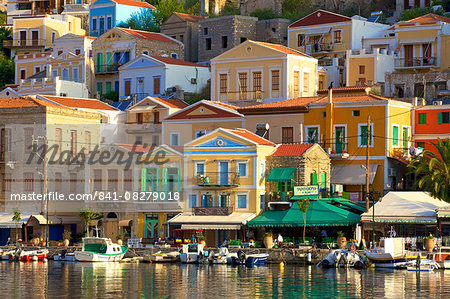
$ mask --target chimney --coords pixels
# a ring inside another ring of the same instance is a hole
[[[331,87],[328,91],[328,103],[332,103],[333,102],[332,97],[332,89]]]

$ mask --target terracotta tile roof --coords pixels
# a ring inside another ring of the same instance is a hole
[[[272,111],[277,111],[277,109],[283,109],[290,108],[288,109],[297,108],[306,108],[309,103],[316,102],[320,101],[323,98],[327,99],[327,97],[321,96],[314,97],[307,97],[291,99],[269,103],[258,105],[239,108],[238,109],[239,112],[245,114],[248,112],[265,110]]]
[[[211,101],[211,103],[222,106],[227,108],[232,109],[237,111],[239,107],[237,106],[226,103],[225,103],[218,101]]]
[[[118,111],[118,110],[112,107],[101,101],[94,99],[77,98],[65,97],[52,96],[44,95],[40,95],[40,96],[63,106],[74,108],[81,108],[88,109],[103,110]]]
[[[308,149],[314,145],[315,144],[282,144],[278,146],[276,150],[271,156],[302,156]]]
[[[207,66],[196,64],[191,62],[185,61],[178,59],[171,58],[169,57],[155,56],[149,55],[152,57],[164,63],[168,64],[179,65],[188,66],[199,67],[203,67],[207,68]]]
[[[367,89],[370,89],[370,86],[346,86],[348,87],[343,87],[333,88],[332,90],[333,94],[336,93],[341,93],[350,92],[352,93],[357,92],[366,93]],[[328,89],[322,89],[317,91],[317,94],[328,94]]]
[[[156,9],[155,7],[147,2],[143,1],[127,0],[111,0],[114,2],[118,4],[132,6],[141,7],[145,8]]]
[[[223,129],[229,132],[233,133],[247,139],[257,143],[260,145],[276,146],[276,145],[268,140],[257,135],[245,129],[239,129]]]
[[[217,105],[216,101],[211,103],[211,104],[201,101],[187,107],[165,118],[165,120],[188,119],[205,119],[222,118],[239,117],[243,117],[233,108],[227,107],[227,105]],[[191,115],[191,112],[202,106],[212,112],[212,113],[199,114]]]
[[[181,100],[175,99],[165,99],[153,97],[155,99],[171,107],[172,108],[178,108],[182,109],[188,106],[188,104]]]
[[[407,23],[411,23],[423,21],[441,21],[446,23],[450,23],[450,18],[448,17],[438,15],[430,13],[407,21],[404,22]]]
[[[264,42],[254,41],[250,41],[267,47],[268,47],[277,51],[282,52],[286,54],[296,55],[300,56],[309,57],[311,56],[305,54],[291,49],[281,45]]]
[[[178,41],[174,39],[173,39],[166,35],[161,33],[150,32],[146,31],[129,29],[125,28],[116,28],[130,34],[136,37],[143,39],[155,40],[160,41],[176,43],[182,43]]]
[[[198,22],[198,21],[203,19],[206,17],[201,16],[186,14],[184,13],[174,12],[174,14],[187,21],[194,22]]]
[[[28,97],[16,97],[14,98],[0,98],[0,108],[14,108],[35,107],[52,107],[65,108],[60,105],[53,103],[34,98]]]
[[[144,153],[149,151],[153,149],[152,145],[146,145],[148,146],[130,144],[116,143],[114,143],[114,144],[123,148],[127,150],[128,151],[136,153]]]
[[[332,23],[344,22],[352,20],[351,19],[351,18],[331,12],[320,9],[302,18],[290,25],[289,24],[289,28],[298,27],[318,25]]]

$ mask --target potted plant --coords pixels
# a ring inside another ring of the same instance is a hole
[[[264,244],[266,248],[272,248],[273,246],[273,235],[271,231],[264,233]]]
[[[345,247],[347,243],[347,242],[344,232],[340,231],[337,232],[338,236],[338,239],[337,244],[338,242],[338,247],[341,249],[345,248]]]
[[[119,236],[118,234],[116,238],[117,240],[117,244],[121,246],[122,246],[123,242],[123,237],[120,233]]]
[[[38,246],[41,240],[41,233],[39,232],[37,232],[33,234],[32,244],[35,246]]]
[[[435,248],[435,242],[434,237],[431,233],[430,235],[424,238],[424,242],[425,248],[429,254],[430,253],[433,252],[434,246]]]
[[[63,245],[66,247],[68,247],[71,239],[71,231],[65,230],[63,234]]]
[[[203,245],[205,248],[206,245],[206,241],[205,243],[206,238],[203,236],[199,236],[198,239],[199,243]]]

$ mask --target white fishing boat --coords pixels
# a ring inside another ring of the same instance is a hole
[[[380,247],[376,247],[370,250],[365,250],[365,254],[368,259],[377,267],[388,268],[397,268],[412,260],[415,260],[418,254],[405,250],[405,243],[404,238],[398,238],[390,237],[384,239],[380,241],[381,245]]]
[[[112,242],[111,239],[107,238],[90,237],[88,238],[83,238],[83,246],[82,251],[76,251],[74,255],[77,261],[86,262],[103,262],[120,261],[124,256],[128,249],[128,246],[122,246]]]
[[[362,268],[366,266],[366,265],[362,257],[353,249],[349,250],[345,249],[336,249],[331,252],[322,260],[316,266],[326,268],[341,267],[347,267]]]
[[[67,252],[67,250],[63,250],[60,254],[54,255],[53,259],[55,260],[53,261],[69,261],[71,262],[76,261],[75,257],[75,253],[73,252]]]
[[[199,261],[200,263],[221,264],[232,264],[232,256],[237,257],[237,253],[229,253],[228,248],[224,247],[221,247],[219,253],[213,253],[215,252],[211,250],[209,251],[205,251],[201,256]]]
[[[175,251],[167,253],[158,252],[149,257],[150,262],[155,263],[173,263],[178,261],[179,259],[179,252]]]
[[[435,261],[428,259],[419,259],[415,261],[410,261],[406,263],[405,262],[404,269],[405,267],[408,271],[425,272],[430,272],[436,269],[439,269],[439,265]]]
[[[9,260],[13,261],[17,260],[25,262],[34,261],[43,261],[47,259],[49,253],[48,249],[29,250],[25,250],[21,248],[8,255],[9,256]]]
[[[180,259],[182,263],[199,263],[199,262],[201,258],[204,254],[203,247],[203,245],[199,243],[191,243],[187,244],[182,245],[182,252],[180,255]]]

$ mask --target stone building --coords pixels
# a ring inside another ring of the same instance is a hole
[[[241,12],[242,15],[250,15],[254,10],[259,9],[259,10],[268,9],[272,10],[276,15],[281,15],[282,13],[282,8],[283,0],[240,0],[240,4],[239,5]]]
[[[287,19],[278,18],[274,19],[264,20],[257,21],[256,26],[256,40],[259,41],[268,42],[276,44],[280,44],[286,46],[287,46],[287,29],[291,21]]]
[[[329,190],[330,184],[331,161],[329,156],[319,144],[312,144],[305,143],[301,144],[283,144],[279,145],[274,153],[270,156],[266,158],[266,175],[268,175],[266,182],[266,191],[269,192],[271,198],[275,200],[285,200],[293,194],[293,186],[315,185],[319,185],[319,190],[324,191]],[[281,173],[276,175],[276,180],[271,179],[275,173]]]
[[[184,60],[192,62],[198,62],[198,45],[199,23],[200,19],[201,21],[205,17],[175,12],[161,25],[161,33],[165,34],[171,37],[180,41],[184,44]]]

